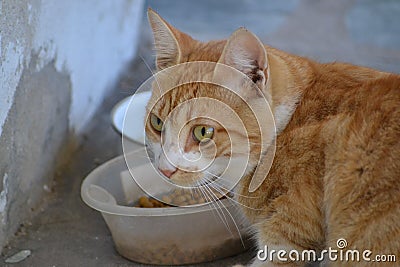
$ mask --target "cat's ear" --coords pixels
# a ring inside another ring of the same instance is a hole
[[[234,32],[228,40],[226,45],[219,60],[219,62],[235,68],[248,76],[252,81],[256,83],[259,87],[265,85],[267,77],[266,76],[266,70],[268,67],[267,53],[263,44],[253,33],[244,28],[240,28]]]
[[[169,24],[154,11],[150,7],[148,10],[148,19],[152,29],[154,37],[155,42],[156,56],[156,64],[158,71],[177,64],[181,62],[182,55],[184,52],[185,46],[189,42],[193,40],[191,37],[186,34],[181,32],[173,27]]]

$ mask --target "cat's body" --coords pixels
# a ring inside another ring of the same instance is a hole
[[[158,68],[162,69],[179,63],[191,61],[206,61],[219,62],[235,67],[253,79],[268,96],[277,127],[276,152],[273,165],[261,186],[255,192],[249,192],[252,170],[237,185],[237,198],[240,203],[250,208],[244,208],[243,212],[254,226],[259,247],[267,245],[269,249],[301,250],[310,249],[320,251],[329,247],[337,250],[337,240],[344,237],[348,243],[347,248],[366,249],[371,250],[373,254],[395,254],[399,256],[400,250],[400,76],[342,63],[321,64],[277,50],[268,46],[261,48],[258,39],[243,29],[239,30],[227,41],[201,43],[178,31],[169,25],[151,10],[149,16],[155,36]],[[304,262],[282,263],[275,257],[273,262],[254,261],[254,266],[303,266]],[[325,262],[331,266],[364,266],[367,262]],[[147,134],[153,145],[159,142],[155,133],[148,130]],[[172,178],[177,169],[167,164],[159,163],[167,168]],[[157,111],[157,115],[162,119],[170,112],[172,105],[169,110]],[[168,96],[178,104],[183,96],[169,94]],[[202,94],[212,96],[210,87]],[[236,65],[245,62],[245,68]]]
[[[339,77],[340,83],[330,83],[319,76],[319,70],[314,69],[317,79],[305,90],[298,106],[286,128],[277,138],[277,149],[272,167],[266,179],[259,189],[252,193],[248,193],[249,177],[242,180],[239,201],[245,205],[262,210],[243,209],[247,216],[257,228],[259,246],[267,245],[271,249],[299,250],[312,249],[320,251],[329,247],[338,250],[336,241],[344,237],[348,243],[347,248],[372,251],[376,254],[400,254],[400,79],[390,75],[384,78],[373,78],[368,82],[365,76],[358,82],[359,76]],[[331,265],[355,266],[357,262],[331,262]],[[322,69],[331,69],[342,70],[343,66],[335,64]],[[369,74],[377,76],[382,75],[371,70]],[[327,78],[332,82],[335,78],[330,73]],[[368,263],[361,261],[361,267]],[[357,71],[357,67],[353,67],[352,72]]]

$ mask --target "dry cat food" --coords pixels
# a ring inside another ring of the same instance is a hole
[[[135,206],[135,207],[146,208],[153,208],[168,207],[172,207],[168,205],[153,198],[145,196],[141,196],[143,197],[140,197],[138,202]]]
[[[133,206],[143,208],[161,208],[177,206],[186,206],[200,204],[207,202],[213,199],[217,199],[219,200],[225,198],[225,195],[214,191],[215,192],[210,193],[213,197],[206,195],[206,197],[199,191],[184,190],[180,189],[181,190],[176,190],[171,193],[167,195],[163,195],[161,198],[163,202],[157,200],[151,197],[145,196],[140,197],[138,202]],[[170,203],[174,205],[164,204],[166,203]]]

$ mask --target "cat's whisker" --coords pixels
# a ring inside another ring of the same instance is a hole
[[[208,196],[209,203],[215,207],[215,210],[221,219],[227,229],[232,236],[233,234],[233,233],[229,226],[228,221],[221,207],[221,204],[225,210],[227,210],[228,214],[229,212],[223,204],[219,200],[218,202],[218,197],[210,191],[210,189],[206,186],[201,188],[205,190],[204,191],[209,197]]]
[[[145,60],[142,55],[139,55],[142,60],[148,69],[151,73],[155,80],[157,85],[157,89],[158,89],[161,95],[162,95],[162,92],[161,87],[157,79],[155,74],[148,64]]]
[[[233,202],[247,209],[257,211],[263,210],[264,209],[258,208],[253,208],[245,205],[239,202],[233,198],[229,197],[226,198],[230,200],[229,201]],[[219,189],[211,185],[215,190],[217,190]]]
[[[208,191],[210,195],[213,195],[216,201],[215,200],[215,204],[222,210],[220,211],[224,217],[225,221],[224,223],[226,226],[231,235],[233,235],[233,233],[228,224],[228,222],[224,212],[223,213],[222,208],[225,209],[232,221],[235,226],[237,232],[240,238],[242,245],[245,246],[243,238],[241,234],[238,226],[234,218],[231,213],[221,201],[218,201],[219,197],[213,192],[213,188],[215,190],[222,195],[224,195],[225,192],[217,188],[212,187],[212,185],[210,184],[205,184],[204,189]],[[237,209],[237,207],[235,204],[235,208]],[[218,213],[220,212],[218,211],[217,211]],[[220,218],[222,217],[220,216],[219,216]],[[210,187],[211,185],[211,189]]]
[[[228,197],[226,198],[230,200],[228,201],[234,202],[234,203],[239,205],[247,209],[257,211],[264,210],[260,208],[255,208],[245,205],[242,203],[236,200],[236,199],[232,197]],[[212,185],[210,186],[216,190],[221,189]],[[246,198],[245,196],[242,198]],[[235,196],[235,193],[231,193],[234,194]]]
[[[218,191],[218,189],[221,190],[221,192],[218,193],[225,194],[227,190],[227,189],[217,184],[213,183],[208,183],[207,185],[212,187],[213,188]],[[261,208],[259,209],[250,207],[243,204],[239,202],[233,198],[228,197],[227,199],[228,199],[233,202],[240,205],[241,206],[247,209],[258,211],[258,210],[262,210]],[[244,198],[258,198],[256,197],[249,197],[236,193],[233,191],[229,191],[231,193],[235,195],[238,195],[243,197]],[[220,188],[215,187],[215,185],[218,185],[219,187]]]
[[[233,194],[236,195],[246,198],[253,199],[260,198],[258,197],[252,196],[248,196],[237,193],[226,188],[222,185],[214,182],[214,180],[211,180],[207,178],[206,177],[207,181],[211,182],[212,185],[218,185],[219,187],[220,188]],[[229,182],[230,181],[225,179],[220,176],[216,175],[206,171],[203,172],[207,173],[220,180]]]
[[[220,205],[218,206],[220,207],[222,206],[226,211],[231,219],[233,223],[240,238],[242,245],[245,246],[244,243],[243,239],[241,235],[240,230],[234,218],[231,213],[226,207],[223,203],[222,201],[218,201],[218,200],[214,202]],[[207,184],[206,187],[210,193],[211,194],[218,198],[218,196],[213,192],[212,188],[209,188]],[[221,208],[221,212],[226,220],[227,221],[225,214],[222,210],[222,208]],[[229,230],[232,236],[233,236],[233,232],[232,232],[229,227]]]
[[[208,202],[208,205],[211,205],[215,208],[211,210],[215,219],[218,220],[214,212],[214,209],[218,216],[224,224],[228,231],[230,231],[229,227],[225,221],[223,219],[219,213],[217,208],[213,202],[206,193],[203,189],[199,183],[197,187],[202,195],[203,195],[204,199]]]

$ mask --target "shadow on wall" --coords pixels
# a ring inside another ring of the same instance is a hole
[[[37,72],[35,63],[37,56],[33,56],[29,68],[24,69],[19,85],[14,96],[14,100],[3,128],[2,134],[0,138],[0,176],[3,180],[2,192],[0,196],[1,218],[2,227],[0,227],[0,244],[4,243],[7,237],[13,234],[19,227],[20,223],[35,212],[35,207],[41,203],[43,192],[50,189],[56,167],[60,166],[63,160],[64,152],[68,150],[70,138],[68,128],[69,122],[68,118],[71,101],[71,87],[70,78],[67,74],[58,72],[52,62]]]

